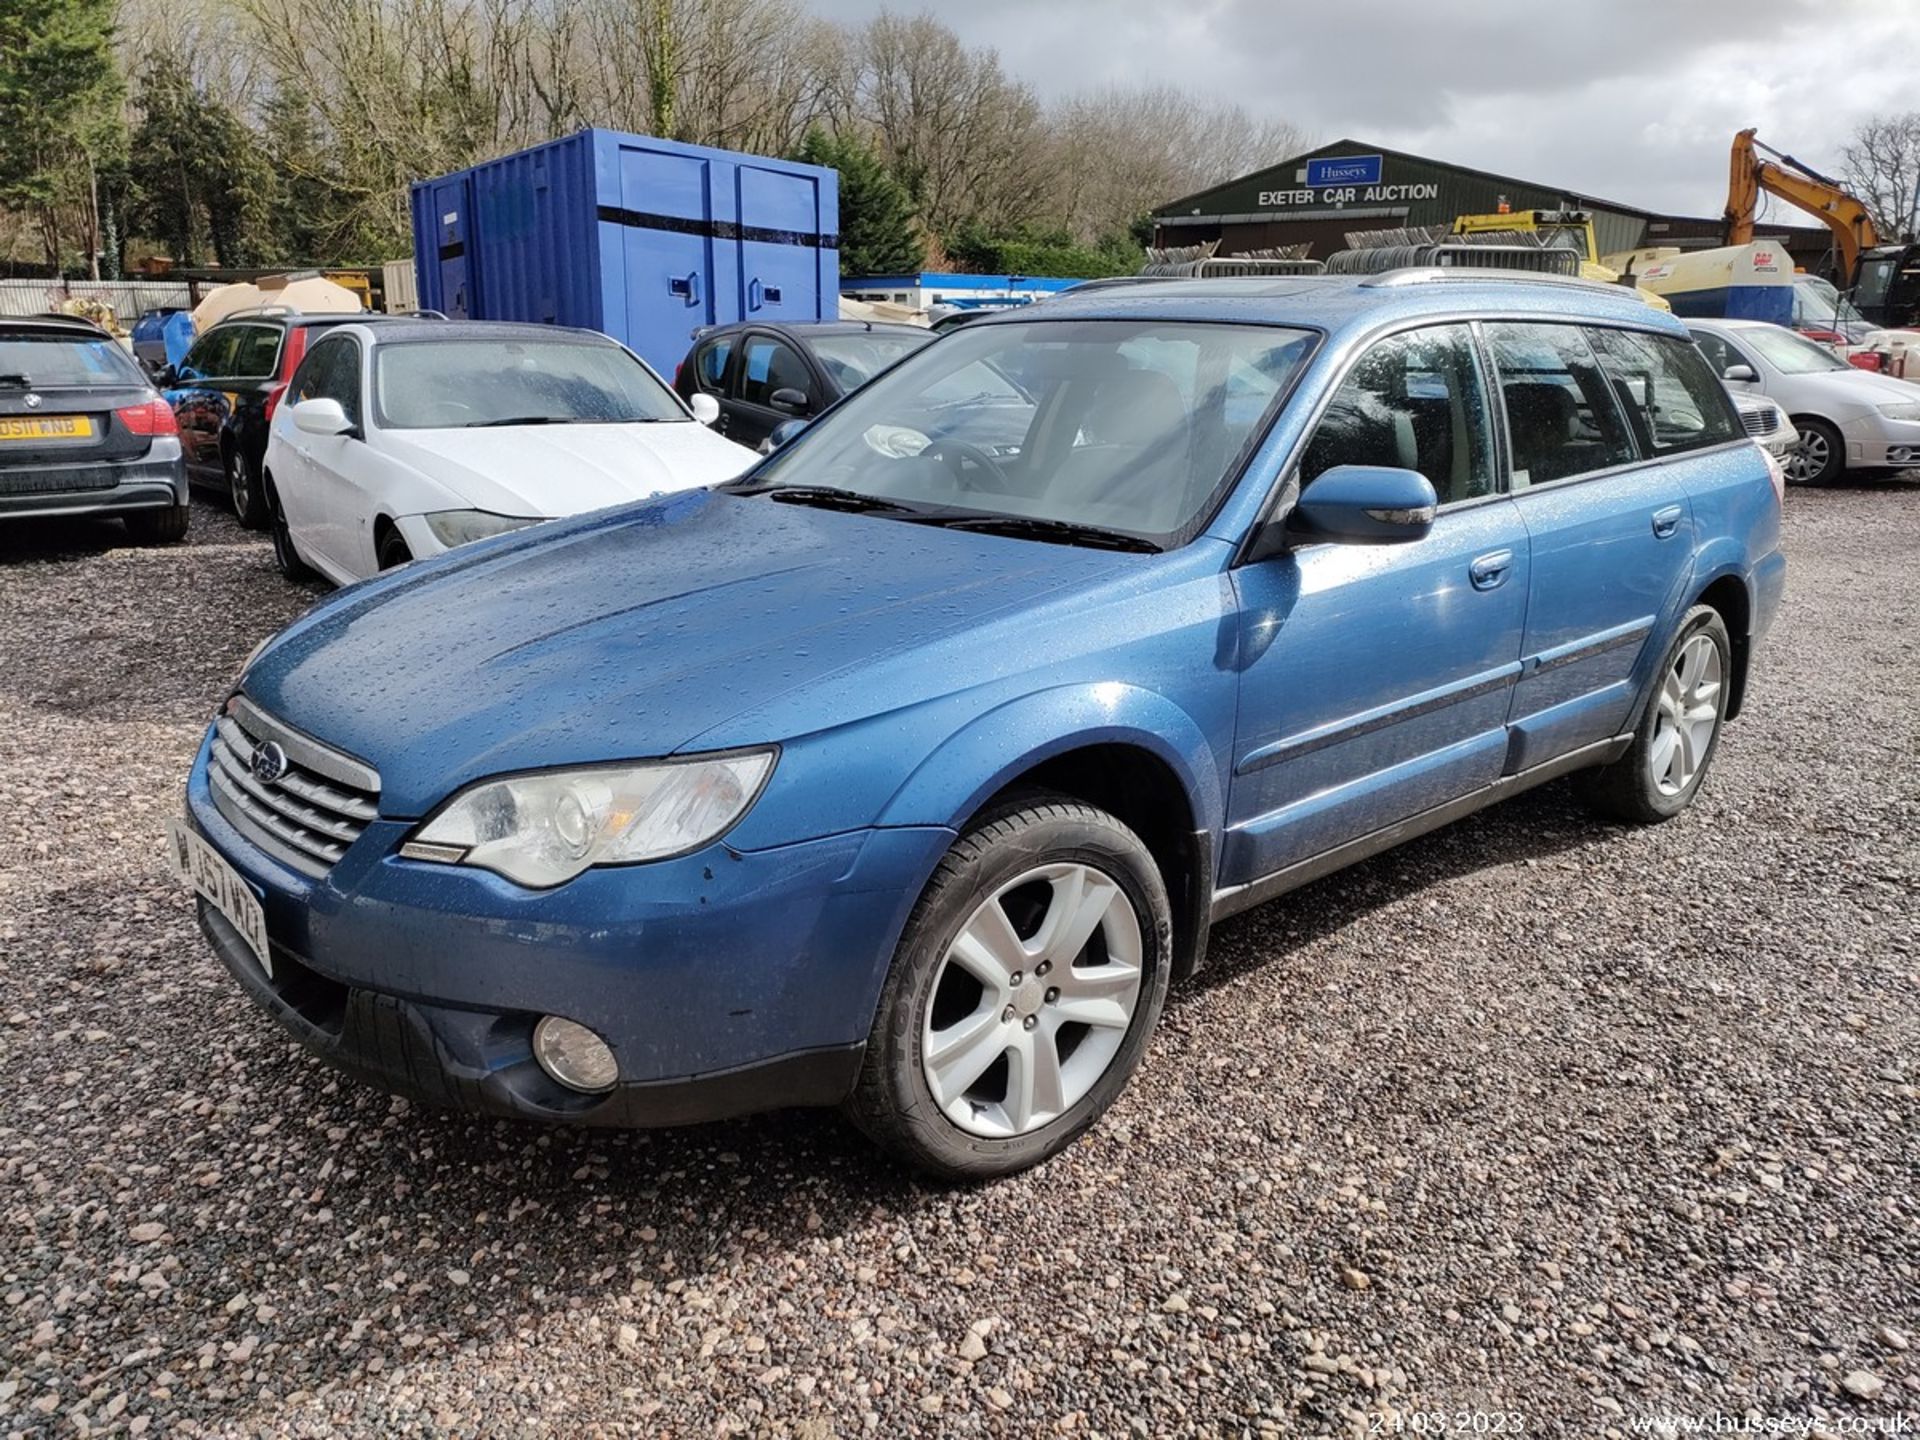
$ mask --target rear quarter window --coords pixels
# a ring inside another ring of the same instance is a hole
[[[1731,400],[1696,346],[1682,340],[1641,332],[1595,328],[1587,334],[1644,454],[1660,456],[1726,443],[1744,435]]]

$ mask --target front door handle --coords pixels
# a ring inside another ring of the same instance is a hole
[[[1502,549],[1477,557],[1468,567],[1473,588],[1484,591],[1495,589],[1505,582],[1512,569],[1513,553],[1512,549]]]
[[[1677,531],[1684,514],[1683,506],[1672,505],[1654,512],[1651,518],[1652,529],[1655,536],[1661,539],[1671,538]]]

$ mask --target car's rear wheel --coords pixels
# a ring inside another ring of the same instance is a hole
[[[1657,674],[1655,691],[1628,750],[1614,763],[1576,777],[1581,797],[1598,812],[1612,818],[1638,823],[1653,823],[1675,816],[1694,799],[1716,751],[1724,723],[1732,673],[1732,655],[1728,632],[1718,611],[1702,604],[1689,611]]]
[[[1827,484],[1838,480],[1844,468],[1844,442],[1838,430],[1828,422],[1810,417],[1794,417],[1794,423],[1800,434],[1800,443],[1786,465],[1786,478],[1791,484],[1812,485]]]
[[[1108,1107],[1136,1068],[1165,1000],[1171,949],[1171,913],[1163,881],[1144,843],[1112,815],[1073,800],[1038,797],[991,812],[956,842],[934,874],[906,927],[882,996],[849,1113],[863,1131],[897,1156],[925,1170],[953,1178],[987,1178],[1038,1164],[1072,1141]]]
[[[142,545],[173,543],[180,541],[186,536],[190,525],[191,509],[190,505],[174,505],[127,512],[122,518],[131,539]]]
[[[294,542],[284,510],[279,500],[272,478],[268,475],[263,477],[267,505],[269,512],[269,526],[276,566],[286,579],[302,582],[315,574],[300,556]]]
[[[377,564],[383,572],[410,563],[413,558],[410,548],[398,531],[390,529],[382,537],[377,548]]]
[[[269,517],[262,488],[254,466],[249,463],[236,446],[229,445],[223,452],[223,461],[233,509],[242,526],[249,529],[261,529],[267,522]]]

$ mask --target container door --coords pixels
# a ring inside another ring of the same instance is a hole
[[[741,315],[745,320],[769,322],[809,322],[837,315],[821,315],[819,286],[819,200],[817,184],[812,178],[742,164],[737,171],[740,248]]]
[[[620,152],[622,210],[616,214],[603,210],[600,219],[622,226],[620,250],[624,258],[624,332],[612,332],[667,377],[687,351],[693,331],[714,321],[712,257],[714,221],[709,160],[625,145]],[[622,317],[618,311],[607,316],[610,328]]]
[[[468,255],[469,176],[463,174],[439,181],[431,188],[432,211],[440,286],[438,308],[451,318],[485,318],[473,303],[470,291],[470,263]]]

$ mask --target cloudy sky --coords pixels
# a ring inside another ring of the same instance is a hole
[[[1047,96],[1112,82],[1177,84],[1295,122],[1322,141],[1349,136],[1652,209],[1716,216],[1725,205],[1727,148],[1736,129],[1756,124],[1763,139],[1832,174],[1852,125],[1868,114],[1920,108],[1920,0],[1315,0],[968,0],[928,7],[970,43],[995,46],[1008,69]],[[855,22],[887,8],[913,14],[914,0],[811,0],[822,15]]]

